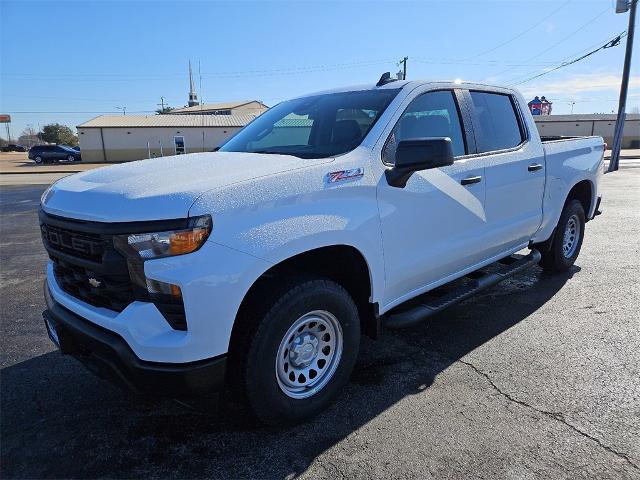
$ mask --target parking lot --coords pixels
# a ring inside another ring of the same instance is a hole
[[[36,208],[45,185],[3,185],[0,195],[1,338],[0,478],[169,478],[294,478],[566,478],[640,478],[640,214],[640,168],[624,168],[603,178],[603,214],[588,225],[581,255],[569,275],[550,277],[536,268],[442,313],[415,329],[386,333],[380,341],[362,339],[361,356],[351,381],[335,405],[316,419],[294,428],[278,430],[253,423],[242,410],[221,399],[192,402],[138,398],[94,377],[73,359],[61,356],[49,341],[42,323],[42,286],[46,257],[39,238]]]

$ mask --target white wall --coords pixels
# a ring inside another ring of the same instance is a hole
[[[594,135],[603,137],[610,147],[613,143],[613,138],[615,127],[615,120],[592,120],[570,121],[562,121],[546,120],[542,117],[534,117],[536,125],[541,136],[587,136]],[[622,148],[640,148],[640,120],[634,119],[632,120],[626,119],[623,133]]]
[[[79,140],[83,161],[96,162],[111,162],[136,160],[148,158],[147,142],[149,142],[151,156],[161,156],[161,144],[163,156],[174,155],[174,136],[183,136],[187,153],[211,151],[232,134],[239,130],[239,127],[210,127],[202,128],[184,127],[161,128],[150,127],[144,128],[136,127],[124,128],[100,127],[78,128]],[[104,154],[103,152],[102,139],[104,139]]]

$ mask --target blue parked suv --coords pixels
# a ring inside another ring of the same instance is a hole
[[[53,162],[66,162],[81,161],[81,155],[79,151],[65,145],[38,145],[31,148],[28,154],[28,158],[33,160],[38,164]]]

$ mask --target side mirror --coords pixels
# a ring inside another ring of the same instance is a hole
[[[393,187],[404,188],[409,178],[414,172],[434,168],[452,165],[454,161],[452,143],[450,137],[443,137],[441,138],[417,138],[400,141],[396,149],[395,161],[395,165],[385,173],[388,184]]]

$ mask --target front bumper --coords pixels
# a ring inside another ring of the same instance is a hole
[[[68,354],[78,359],[90,370],[99,376],[125,386],[136,392],[169,397],[186,397],[205,394],[220,390],[224,383],[226,367],[226,355],[188,363],[162,363],[140,360],[126,343],[124,339],[115,333],[100,327],[75,314],[58,303],[51,296],[47,282],[45,282],[45,297],[47,308],[43,315],[48,333],[51,339],[60,349],[63,354]]]

